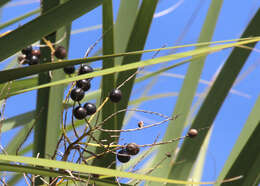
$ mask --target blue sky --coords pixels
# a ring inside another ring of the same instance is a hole
[[[212,134],[212,138],[210,142],[203,176],[203,180],[215,180],[230,152],[259,94],[260,84],[255,80],[259,79],[260,69],[260,57],[258,52],[252,52],[240,75],[245,74],[241,80],[232,88],[241,94],[230,93],[226,99],[214,123],[214,130]],[[160,13],[154,19],[145,49],[159,48],[165,45],[169,46],[196,43],[206,15],[210,2],[209,0],[198,0],[194,1],[182,0],[161,0],[155,12]],[[225,40],[239,38],[245,27],[256,11],[260,6],[260,1],[256,0],[225,0],[223,4],[213,37],[213,41]],[[70,59],[80,58],[84,56],[85,50],[101,36],[101,29],[94,29],[84,32],[79,33],[79,29],[86,28],[99,27],[102,22],[101,7],[82,17],[74,21],[72,25],[72,29],[74,33],[71,37],[71,41],[69,55]],[[160,93],[179,92],[183,78],[175,78],[186,74],[187,64],[183,66],[173,69],[158,77],[156,85],[150,90],[149,95]],[[211,81],[218,68],[224,63],[231,50],[229,49],[208,56],[201,78],[202,82],[199,85],[197,93],[202,93],[208,85],[204,83]],[[31,92],[8,99],[6,106],[5,117],[10,117],[31,110],[35,108],[35,92]],[[35,1],[15,0],[5,6],[2,11],[1,16],[1,23],[5,22],[16,17],[39,7],[39,1]],[[170,116],[173,110],[177,97],[176,96],[145,102],[139,108],[163,113]],[[150,129],[140,134],[127,135],[122,135],[122,143],[129,141],[133,141],[139,144],[150,143],[158,135],[158,131],[162,137],[165,130],[165,126],[154,129]],[[145,83],[137,84],[134,89],[133,99],[141,95],[144,85],[147,85],[148,81],[143,82]],[[141,117],[147,121],[155,118],[145,115],[136,115],[128,127],[134,126]],[[9,133],[1,136],[1,142],[4,146],[13,134]],[[92,84],[92,90],[98,89],[100,78],[95,78]],[[148,67],[145,71],[150,71],[158,69],[162,66],[160,65],[153,67]],[[0,31],[1,33],[5,31],[17,28],[16,24]],[[94,54],[101,46],[100,42],[91,54]],[[115,14],[118,8],[118,4],[119,0],[115,0]],[[142,57],[146,59],[150,58],[153,54],[147,54]],[[182,34],[186,34],[180,42],[176,43]],[[34,17],[20,22],[21,25]],[[158,55],[163,55],[167,52],[162,52]],[[151,136],[155,137],[153,139],[147,138]],[[197,14],[193,13],[197,9]],[[98,68],[98,64],[93,66]],[[255,47],[259,48],[259,44]]]

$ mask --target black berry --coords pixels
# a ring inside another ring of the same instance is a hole
[[[31,51],[31,55],[37,56],[39,58],[41,54],[40,50],[38,49],[34,49]]]
[[[90,89],[91,85],[89,80],[87,79],[82,79],[84,80],[80,80],[76,82],[76,86],[79,88],[81,88],[85,91],[88,91]]]
[[[75,108],[74,107],[73,113],[74,117],[80,120],[84,119],[87,115],[87,112],[85,108],[80,106],[79,106]]]
[[[135,155],[139,153],[140,149],[136,143],[129,143],[128,145],[127,143],[126,150],[129,155]]]
[[[67,54],[67,53],[66,49],[62,46],[57,46],[59,47],[56,47],[54,54],[56,58],[61,59],[62,59],[66,58]]]
[[[83,89],[79,88],[74,88],[71,92],[70,96],[72,100],[77,101],[79,101],[83,99],[85,93]]]
[[[131,157],[130,156],[125,149],[120,150],[117,154],[117,158],[119,162],[120,160],[121,163],[125,163],[129,161]]]
[[[30,59],[28,59],[29,61],[29,65],[35,65],[39,63],[39,58],[36,56],[32,55]]]
[[[190,129],[188,133],[188,136],[192,138],[196,136],[197,136],[198,132],[196,129]]]
[[[120,101],[122,97],[122,93],[121,90],[117,89],[115,89],[111,91],[109,97],[111,101],[116,103]]]
[[[82,65],[80,68],[78,73],[79,75],[89,73],[94,71],[92,67],[88,65]]]
[[[75,71],[75,67],[73,66],[66,66],[68,67],[64,67],[63,69],[66,74],[73,74]]]
[[[85,110],[86,108],[87,114],[87,115],[91,115],[95,113],[96,112],[96,108],[95,104],[90,103],[86,103],[84,106]]]
[[[22,50],[21,52],[26,55],[30,55],[32,51],[32,46],[29,46],[23,49]]]

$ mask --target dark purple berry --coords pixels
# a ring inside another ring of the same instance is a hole
[[[71,92],[70,96],[72,100],[77,101],[79,101],[83,99],[85,93],[83,89],[79,88],[74,88]]]
[[[95,104],[91,103],[86,103],[84,106],[85,110],[86,108],[87,114],[87,115],[91,115],[95,113],[96,112],[96,108]]]
[[[75,71],[75,67],[73,66],[66,66],[68,67],[64,67],[63,69],[66,74],[73,74]]]
[[[39,63],[39,58],[36,56],[32,55],[30,59],[28,59],[29,61],[29,65],[35,65]]]
[[[89,73],[94,71],[92,67],[88,65],[82,65],[79,70],[78,75],[85,74]]]
[[[140,149],[136,143],[129,143],[128,145],[127,143],[126,150],[129,155],[135,155],[139,153]]]
[[[188,133],[188,136],[192,138],[196,136],[197,136],[198,132],[196,129],[190,129]]]
[[[125,163],[129,161],[131,157],[130,156],[125,149],[120,150],[117,154],[117,158],[119,162],[120,160],[121,163]]]
[[[32,46],[29,46],[23,49],[22,50],[21,52],[26,55],[31,55],[32,50]]]
[[[79,106],[75,108],[74,107],[73,114],[75,118],[80,120],[84,119],[87,115],[87,112],[85,108],[80,106]]]
[[[55,49],[55,50],[54,54],[56,58],[61,59],[62,59],[66,58],[67,54],[67,53],[66,49],[62,46],[57,46]]]
[[[115,89],[111,91],[109,97],[111,101],[116,103],[120,101],[122,97],[122,93],[121,90],[117,89]]]
[[[31,55],[37,56],[39,58],[41,54],[40,50],[38,49],[34,49],[31,51]]]
[[[90,81],[87,79],[82,79],[84,80],[80,80],[76,82],[76,86],[79,88],[81,88],[85,91],[88,91],[90,89],[91,85]]]

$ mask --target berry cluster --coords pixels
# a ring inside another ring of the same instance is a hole
[[[80,102],[84,97],[86,91],[87,91],[90,89],[91,85],[90,81],[93,79],[91,78],[87,79],[85,79],[77,81],[76,82],[76,88],[72,89],[71,93],[70,94],[71,99],[74,101]],[[80,105],[73,109],[73,114],[75,118],[81,120],[88,116],[93,114],[96,112],[96,108],[95,104],[91,103],[87,102],[89,103],[85,103],[84,106],[82,106]],[[122,94],[120,90],[119,89],[115,89],[111,91],[109,97],[112,102],[118,102],[121,100]],[[89,73],[93,72],[93,68],[91,66],[87,65],[82,65],[78,71],[78,75],[86,74]],[[64,72],[68,74],[69,74],[72,72],[72,68],[73,67],[74,71],[74,66],[68,68],[64,68]]]
[[[82,80],[76,81],[76,88],[72,89],[70,96],[73,101],[75,101],[79,102],[84,98],[85,92],[89,90],[91,86],[91,82],[90,84],[91,79],[84,79]],[[96,108],[95,104],[91,103],[86,103],[82,106],[80,105],[73,109],[73,114],[75,118],[81,120],[85,118],[86,116],[94,114],[96,112]],[[86,74],[94,71],[93,70],[89,65],[82,65],[79,70],[78,73],[78,75]],[[70,68],[64,68],[64,72],[66,73],[67,71]],[[72,66],[73,68],[75,67],[73,66]],[[71,74],[69,73],[67,73],[67,74]]]
[[[130,143],[128,144],[127,144],[125,148],[120,150],[117,154],[117,157],[118,161],[122,162],[120,163],[125,163],[129,161],[131,159],[131,155],[137,155],[139,153],[140,149],[136,143]]]
[[[21,50],[22,56],[21,54],[18,58],[19,63],[24,65],[27,64],[31,65],[35,65],[39,63],[39,59],[41,54],[39,49],[33,49],[32,46],[29,46]]]
[[[39,59],[41,55],[41,53],[39,49],[33,49],[33,47],[31,46],[29,46],[21,50],[22,56],[21,54],[18,58],[18,61],[19,63],[24,65],[27,64],[31,65],[35,65],[39,63]],[[55,57],[59,59],[63,59],[67,56],[67,52],[65,48],[62,46],[57,46],[54,53]],[[75,71],[71,72],[74,73],[74,72]]]

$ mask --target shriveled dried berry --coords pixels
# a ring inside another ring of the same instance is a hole
[[[140,128],[144,127],[144,122],[143,121],[139,121],[138,124],[139,129]]]
[[[196,129],[190,129],[188,133],[188,136],[192,138],[196,136],[197,136],[198,132]]]

